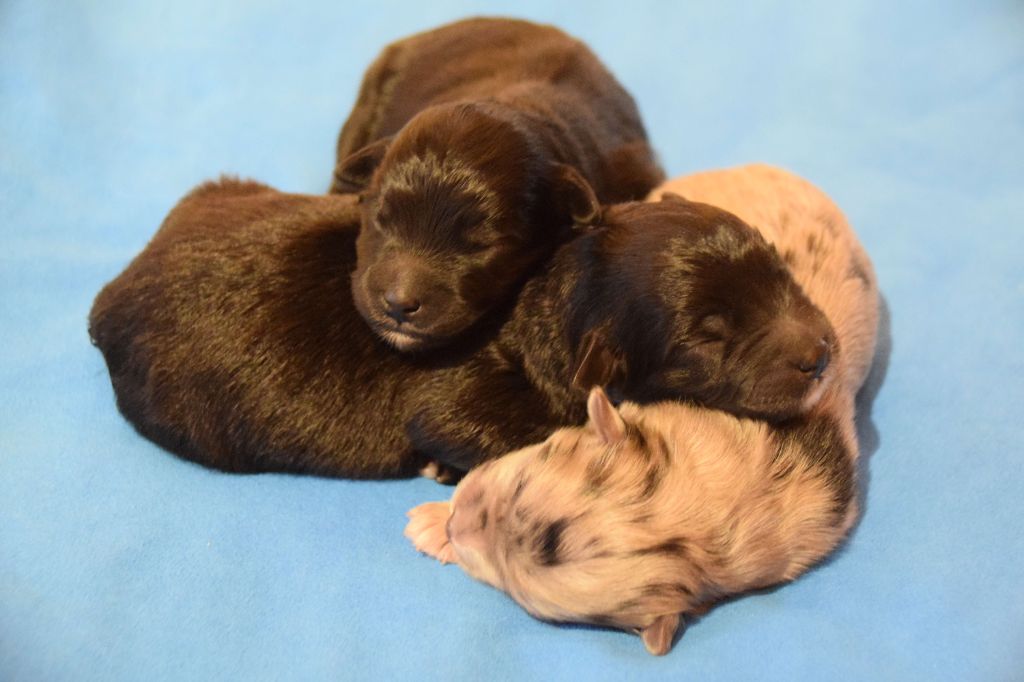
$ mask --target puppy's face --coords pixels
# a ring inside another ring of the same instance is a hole
[[[650,652],[662,655],[669,650],[682,613],[693,610],[703,600],[700,574],[687,550],[672,538],[661,537],[652,520],[653,498],[670,462],[665,443],[646,437],[636,425],[625,423],[600,389],[594,389],[588,402],[589,422],[585,427],[562,429],[546,440],[473,470],[460,483],[452,499],[445,532],[458,564],[471,576],[507,592],[531,614],[549,620],[592,623],[638,632]]]
[[[838,350],[834,331],[822,312],[809,301],[775,250],[755,230],[725,211],[672,196],[656,203],[624,205],[614,216],[603,242],[608,280],[632,303],[590,329],[580,340],[578,385],[607,385],[611,396],[645,402],[667,399],[690,398],[709,406],[744,415],[783,419],[806,411],[818,400],[832,376],[829,365]]]
[[[413,119],[394,139],[357,153],[339,173],[351,178],[361,172],[368,181],[362,196],[363,223],[357,244],[357,266],[352,276],[354,302],[362,315],[379,335],[400,350],[418,350],[442,344],[469,328],[488,311],[510,297],[529,270],[569,234],[574,222],[585,222],[596,217],[596,201],[588,185],[574,171],[537,162],[524,136],[514,126],[468,104],[430,108]]]

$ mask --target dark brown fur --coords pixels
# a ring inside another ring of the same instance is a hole
[[[570,236],[572,225],[589,225],[598,220],[598,204],[642,199],[662,178],[632,98],[585,45],[552,27],[517,20],[480,18],[461,21],[403,39],[386,47],[367,71],[355,105],[340,134],[332,192],[363,192],[362,223],[353,291],[358,310],[380,336],[401,350],[421,349],[448,343],[513,294],[527,272]]]
[[[760,305],[763,296],[803,305],[802,293],[782,267],[750,282],[742,274],[753,263],[778,261],[778,256],[755,233],[728,214],[677,199],[609,208],[603,226],[560,247],[548,272],[530,279],[515,307],[475,335],[427,357],[394,353],[365,326],[351,301],[349,273],[355,265],[359,211],[352,196],[317,197],[283,194],[256,183],[225,180],[203,185],[181,201],[140,256],[98,295],[90,317],[90,334],[106,359],[121,412],[146,436],[188,459],[228,471],[288,471],[355,477],[410,474],[426,455],[461,470],[513,448],[543,439],[555,427],[583,422],[587,387],[572,385],[573,376],[603,373],[580,353],[580,343],[613,347],[615,385],[628,398],[633,390],[683,397],[695,372],[679,369],[691,361],[677,344],[686,344],[692,323],[683,305],[703,314],[741,314],[745,305]],[[710,297],[698,266],[670,275],[685,253],[698,260],[709,256],[704,241],[721,242],[721,232],[738,241],[740,260],[712,259],[715,272],[732,269],[728,294],[701,301],[683,293],[683,286]],[[725,399],[745,395],[727,385],[748,378],[729,376],[727,362],[701,368],[700,394]],[[719,405],[744,412],[750,406],[726,401]],[[652,349],[660,349],[662,366],[648,360]],[[642,341],[626,332],[642,327]],[[716,382],[727,387],[718,392],[706,388]]]

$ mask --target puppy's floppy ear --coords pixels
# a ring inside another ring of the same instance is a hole
[[[372,143],[338,161],[334,173],[334,178],[331,189],[331,193],[356,193],[366,189],[374,172],[383,158],[394,136],[389,136]]]
[[[680,613],[659,615],[651,624],[641,629],[640,635],[646,648],[651,654],[660,656],[665,654],[671,649],[674,638],[680,622]]]
[[[591,330],[584,335],[576,355],[576,369],[572,382],[573,387],[588,390],[595,386],[604,387],[610,386],[625,379],[627,366],[623,354],[612,346],[606,338],[606,332],[598,330]]]
[[[566,164],[554,163],[552,170],[552,196],[557,216],[565,223],[570,223],[577,229],[585,229],[599,222],[601,215],[601,208],[594,191],[578,170]]]
[[[588,417],[604,443],[610,445],[620,442],[625,438],[626,432],[625,423],[602,389],[594,386],[589,395],[587,405]]]

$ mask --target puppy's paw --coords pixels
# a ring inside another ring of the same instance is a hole
[[[432,479],[439,483],[444,484],[453,483],[457,477],[455,471],[435,460],[429,460],[419,471],[420,475],[426,478]]]
[[[447,536],[446,525],[451,512],[450,502],[430,502],[418,506],[406,513],[410,520],[404,531],[404,535],[411,540],[417,550],[437,559],[442,563],[456,563],[456,556]]]

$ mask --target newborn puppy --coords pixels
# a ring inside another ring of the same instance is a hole
[[[828,320],[797,285],[780,256],[754,229],[729,212],[708,204],[692,202],[667,192],[662,202],[616,208],[617,226],[593,238],[599,246],[597,257],[578,263],[579,290],[585,291],[587,302],[600,301],[600,305],[575,306],[568,312],[568,332],[583,355],[573,380],[578,388],[605,387],[615,401],[627,399],[642,403],[684,397],[741,415],[781,419],[809,410],[832,378],[828,363],[835,352],[835,334]]]
[[[517,20],[480,18],[461,21],[406,38],[387,46],[366,72],[356,103],[341,132],[332,192],[361,192],[362,226],[352,292],[357,308],[376,333],[400,351],[419,350],[448,343],[499,304],[509,300],[528,272],[579,228],[599,220],[599,204],[641,199],[663,179],[632,98],[585,45],[552,27]]]
[[[812,300],[827,313],[839,335],[832,368],[837,377],[809,413],[775,426],[688,404],[669,402],[647,406],[625,403],[617,411],[599,388],[590,392],[586,426],[557,430],[549,439],[478,467],[462,480],[449,503],[428,503],[412,510],[406,532],[417,548],[445,562],[457,562],[472,576],[507,592],[530,613],[542,619],[585,622],[637,631],[650,653],[663,654],[670,649],[682,616],[699,614],[724,597],[794,579],[830,552],[845,535],[856,516],[854,398],[873,357],[878,310],[877,286],[871,265],[839,210],[817,189],[787,173],[760,165],[684,178],[669,184],[693,198],[722,200],[730,210],[747,213],[789,258],[791,267]]]
[[[877,330],[877,285],[870,259],[841,212],[827,196],[806,180],[781,169],[761,164],[753,164],[737,168],[699,173],[670,180],[651,193],[650,200],[656,200],[672,193],[722,208],[754,227],[777,250],[795,280],[831,323],[842,342],[829,353],[845,353],[846,358],[837,364],[847,391],[856,393],[870,369]]]
[[[732,214],[675,197],[652,203],[627,203],[608,208],[599,227],[559,247],[547,271],[529,280],[511,311],[471,336],[427,356],[393,353],[362,321],[349,294],[360,212],[353,196],[291,196],[253,182],[224,180],[203,185],[180,201],[145,250],[98,295],[90,316],[90,335],[105,357],[121,412],[144,435],[185,458],[227,471],[286,471],[350,477],[405,476],[431,458],[462,472],[487,459],[543,439],[559,426],[584,422],[587,392],[593,383],[607,384],[630,400],[696,395],[723,409],[788,413],[801,409],[832,373],[807,372],[798,365],[806,350],[833,333],[788,273],[775,250]],[[745,321],[719,344],[707,343],[692,312]]]

